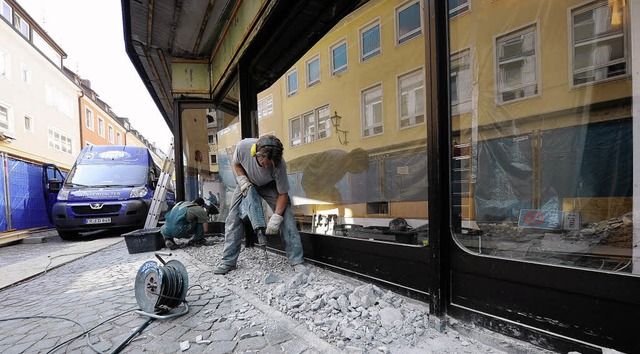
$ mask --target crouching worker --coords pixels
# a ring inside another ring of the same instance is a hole
[[[208,245],[204,237],[204,233],[208,231],[208,216],[212,211],[205,209],[205,204],[203,198],[198,197],[193,201],[183,201],[176,204],[165,216],[165,224],[161,227],[160,231],[164,238],[166,247],[173,250],[179,247],[173,238],[191,238],[186,245],[199,246]]]
[[[243,199],[253,199],[248,193],[253,188],[259,196],[258,200],[264,199],[274,212],[266,225],[265,234],[270,235],[276,235],[281,233],[289,263],[296,269],[303,267],[303,251],[300,237],[292,211],[288,194],[289,188],[286,165],[282,156],[283,146],[280,140],[271,134],[258,139],[252,138],[244,139],[238,143],[231,162],[236,174],[237,185],[233,193],[231,205],[225,224],[225,237],[223,255],[220,265],[214,270],[214,274],[224,274],[236,268],[236,264],[240,253],[244,229],[240,210]]]

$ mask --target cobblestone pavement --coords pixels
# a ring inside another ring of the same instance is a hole
[[[136,275],[144,262],[156,259],[153,252],[129,254],[124,239],[108,247],[42,273],[24,281],[0,290],[0,353],[92,353],[96,352],[151,353],[195,353],[200,352],[223,353],[365,353],[364,349],[330,341],[309,330],[300,319],[278,309],[274,302],[264,301],[261,295],[247,290],[251,283],[233,281],[234,277],[242,277],[246,280],[249,273],[242,273],[243,266],[225,276],[212,275],[212,264],[216,263],[223,246],[219,243],[212,246],[172,251],[172,256],[161,256],[166,260],[174,259],[184,264],[189,276],[189,286],[186,298],[190,310],[185,315],[168,319],[155,319],[125,346],[119,347],[150,318],[139,313],[134,291]],[[537,352],[525,344],[497,339],[498,349],[485,345],[474,339],[465,338],[454,331],[440,334],[432,330],[425,332],[417,346],[382,346],[366,352],[381,353],[531,353]],[[293,270],[285,271],[281,269],[277,272],[282,282],[294,274]],[[284,258],[277,255],[270,255],[270,260]],[[262,283],[260,274],[252,283]],[[424,345],[431,345],[432,349],[426,350]]]

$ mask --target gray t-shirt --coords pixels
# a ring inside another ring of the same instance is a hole
[[[288,193],[290,187],[287,175],[286,163],[283,158],[278,167],[272,166],[266,169],[260,166],[257,161],[255,156],[251,156],[251,149],[253,145],[257,143],[258,139],[252,138],[242,139],[237,145],[233,158],[233,163],[238,163],[244,168],[251,183],[257,186],[263,186],[275,180],[278,193],[283,194]]]

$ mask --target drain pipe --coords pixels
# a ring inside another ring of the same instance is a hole
[[[4,186],[5,194],[4,192],[5,206],[5,211],[7,223],[7,231],[12,230],[11,213],[11,209],[9,191],[9,185],[8,156],[6,152],[3,152],[2,155],[3,162]]]

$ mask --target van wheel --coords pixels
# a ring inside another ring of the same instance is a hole
[[[58,234],[62,240],[73,240],[77,238],[79,234],[78,232],[70,231],[65,231],[57,230]]]

